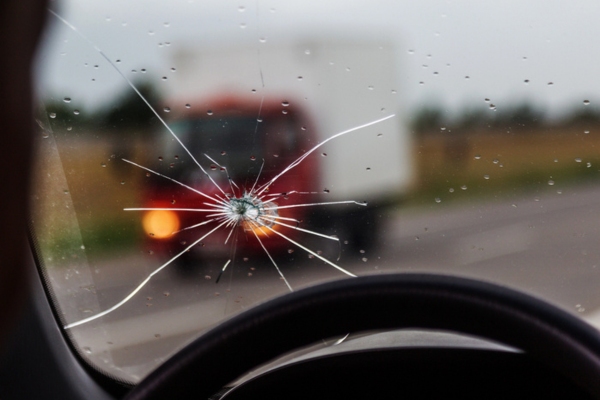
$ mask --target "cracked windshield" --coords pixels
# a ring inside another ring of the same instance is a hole
[[[321,282],[372,274],[424,271],[468,276],[504,284],[540,296],[600,326],[600,250],[600,81],[596,79],[600,58],[596,50],[598,3],[497,2],[407,1],[349,2],[230,1],[63,1],[49,4],[50,27],[37,60],[37,175],[32,185],[31,235],[38,262],[62,327],[82,357],[95,368],[124,382],[137,382],[182,347],[214,325],[258,303]]]

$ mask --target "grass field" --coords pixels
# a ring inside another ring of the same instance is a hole
[[[476,196],[507,196],[517,192],[555,189],[560,191],[563,187],[586,180],[592,180],[600,177],[600,129],[592,130],[581,127],[561,128],[549,128],[532,131],[519,131],[510,133],[497,131],[474,132],[468,135],[455,135],[443,132],[432,135],[426,135],[415,140],[415,149],[414,153],[417,175],[414,189],[409,197],[409,204],[427,203],[437,198],[442,201],[453,200]]]

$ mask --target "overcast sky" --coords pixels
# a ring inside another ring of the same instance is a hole
[[[444,1],[430,0],[408,1],[282,1],[106,0],[94,2],[80,0],[62,2],[50,6],[75,26],[113,60],[120,60],[119,67],[126,70],[146,68],[155,80],[168,72],[171,50],[180,46],[216,47],[233,43],[260,46],[263,41],[277,41],[285,38],[342,36],[371,38],[386,37],[395,42],[399,61],[400,92],[409,110],[424,104],[438,104],[450,110],[472,107],[488,107],[483,98],[489,98],[499,109],[526,99],[555,114],[582,107],[585,99],[591,100],[591,108],[600,102],[600,51],[597,43],[600,36],[600,2],[592,0],[570,1],[531,0],[527,1]],[[115,71],[106,66],[91,44],[82,40],[52,16],[52,27],[40,59],[40,87],[60,96],[76,97],[85,104],[92,105],[104,97],[99,94],[124,86]],[[95,64],[100,65],[93,75],[101,84],[91,89],[89,76]]]

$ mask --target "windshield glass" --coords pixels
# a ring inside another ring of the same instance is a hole
[[[265,300],[324,281],[393,272],[426,271],[474,277],[514,287],[547,299],[594,323],[600,323],[597,291],[599,252],[600,81],[594,79],[600,59],[595,49],[597,2],[467,2],[425,1],[303,2],[117,1],[87,2],[68,0],[50,6],[50,28],[37,62],[37,163],[32,195],[31,236],[39,264],[62,325],[83,357],[98,369],[124,382],[136,383],[184,345],[224,319]]]

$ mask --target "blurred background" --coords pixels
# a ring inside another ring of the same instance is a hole
[[[234,197],[268,181],[320,142],[346,130],[385,118],[390,118],[336,138],[322,146],[269,187],[280,216],[295,219],[301,228],[340,239],[332,240],[275,223],[274,228],[290,240],[272,234],[261,239],[293,290],[347,276],[315,254],[356,275],[409,271],[431,271],[478,277],[535,293],[597,324],[600,299],[597,295],[600,192],[597,181],[600,170],[600,82],[596,78],[600,57],[595,49],[597,3],[585,0],[574,5],[545,1],[492,3],[459,1],[297,2],[257,1],[252,2],[164,1],[52,2],[51,27],[38,57],[38,172],[33,185],[31,232],[39,263],[63,324],[70,324],[112,308],[154,272],[216,226],[207,224],[172,235],[174,231],[202,223],[207,217],[199,212],[128,211],[124,208],[205,208],[206,199],[193,192]],[[121,307],[103,317],[67,330],[80,353],[96,367],[122,380],[136,382],[205,329],[254,304],[290,291],[254,235],[239,228],[226,243],[229,229],[219,229],[173,261]],[[366,207],[355,204],[290,207],[296,205],[345,201],[368,202]],[[228,260],[232,260],[218,284],[215,280]],[[211,176],[211,183],[197,163]]]

